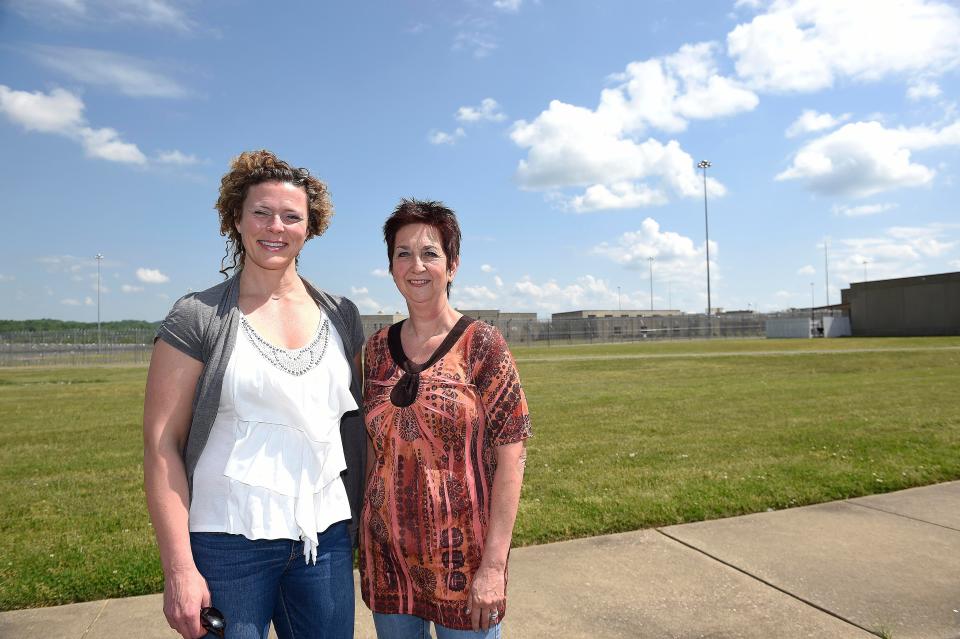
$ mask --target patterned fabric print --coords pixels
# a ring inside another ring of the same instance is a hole
[[[386,328],[371,337],[366,346],[366,381],[363,399],[367,431],[374,443],[376,462],[367,490],[361,521],[360,571],[363,600],[375,613],[415,615],[451,628],[470,630],[471,621],[465,610],[470,582],[481,560],[489,516],[490,493],[496,468],[496,446],[522,441],[531,435],[528,407],[511,354],[498,330],[477,320],[469,325],[457,343],[432,366],[421,372],[420,392],[413,404],[403,409],[392,404],[389,394],[403,372],[390,355]]]

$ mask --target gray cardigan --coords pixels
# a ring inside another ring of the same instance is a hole
[[[194,393],[191,425],[184,454],[184,461],[191,494],[194,470],[207,441],[217,415],[223,379],[236,339],[240,315],[238,306],[239,290],[239,274],[207,290],[188,294],[178,300],[160,326],[155,339],[160,339],[205,365]],[[361,350],[364,342],[362,328],[357,308],[350,300],[317,289],[304,279],[307,290],[319,306],[327,315],[341,337],[352,373],[350,390],[358,406],[362,406],[360,371],[356,368],[355,357]],[[352,517],[350,532],[355,544],[362,499],[366,451],[366,434],[360,412],[356,410],[343,414],[340,430],[347,467],[342,476],[350,504]]]

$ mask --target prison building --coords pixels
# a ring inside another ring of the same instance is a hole
[[[913,336],[960,335],[960,272],[945,273],[912,277],[851,283],[850,288],[841,290],[842,303],[849,311],[853,336]]]
[[[391,325],[407,318],[407,315],[399,313],[380,313],[376,314],[362,314],[360,317],[365,340],[381,329]]]

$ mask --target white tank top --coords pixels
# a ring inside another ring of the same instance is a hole
[[[191,532],[224,532],[256,539],[303,539],[306,562],[316,561],[317,533],[351,516],[347,494],[340,475],[346,466],[339,429],[342,414],[358,408],[350,391],[351,372],[341,338],[322,310],[322,317],[311,343],[301,349],[291,350],[272,346],[241,316],[236,342],[225,372],[217,417],[194,472],[193,497],[190,507],[189,528]]]

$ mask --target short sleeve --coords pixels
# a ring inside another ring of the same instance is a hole
[[[485,324],[477,329],[476,339],[472,340],[472,346],[477,349],[473,378],[479,392],[486,415],[493,445],[497,446],[518,442],[529,438],[532,434],[529,412],[527,403],[515,362],[503,337],[495,328]]]
[[[202,330],[199,303],[192,294],[179,299],[161,323],[154,340],[160,339],[194,359],[202,362]]]

